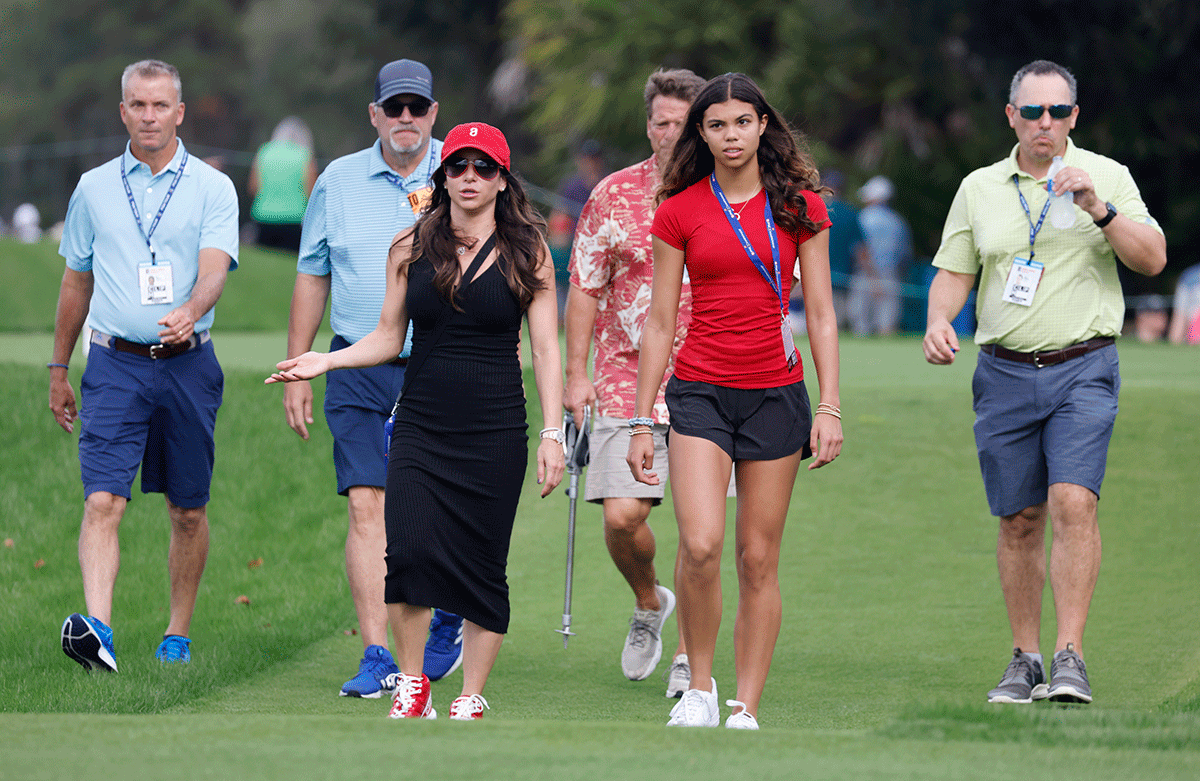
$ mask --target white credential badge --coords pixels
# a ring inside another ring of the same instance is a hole
[[[138,269],[141,305],[150,305],[169,304],[173,303],[173,283],[172,268],[169,262],[154,263],[140,263]]]
[[[1016,256],[1009,274],[1002,297],[1003,301],[1024,306],[1031,305],[1042,274],[1044,269],[1044,263]]]

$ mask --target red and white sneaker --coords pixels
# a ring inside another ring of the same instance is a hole
[[[482,720],[484,709],[491,709],[481,694],[468,695],[464,695],[457,698],[451,704],[449,718],[453,720]]]
[[[385,689],[389,684],[394,687],[392,706],[388,716],[393,719],[413,718],[436,719],[438,715],[432,705],[430,681],[424,674],[419,677],[405,674],[401,672],[390,675],[385,680]]]

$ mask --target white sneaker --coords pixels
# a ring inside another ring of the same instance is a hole
[[[719,718],[717,689],[715,679],[711,679],[712,685],[712,692],[706,692],[696,689],[689,689],[685,691],[677,704],[672,708],[667,726],[704,727],[718,727],[720,722]]]
[[[675,608],[675,595],[668,589],[660,585],[655,585],[661,608],[657,611],[636,609],[630,621],[630,629],[624,644],[621,661],[624,674],[628,679],[636,681],[643,680],[651,675],[661,658],[662,650],[661,631],[666,621]]]
[[[680,698],[690,685],[690,669],[687,654],[680,654],[676,656],[666,674],[667,684],[665,697],[675,699]]]
[[[758,730],[759,726],[755,717],[747,711],[744,703],[736,700],[727,700],[725,705],[735,708],[741,709],[730,715],[725,723],[725,727],[729,729],[739,729]]]

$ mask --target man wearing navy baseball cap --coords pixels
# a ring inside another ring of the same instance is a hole
[[[379,137],[371,147],[333,161],[317,180],[305,213],[289,324],[288,358],[310,351],[329,301],[333,351],[341,349],[369,334],[378,322],[384,296],[388,250],[395,234],[413,224],[431,196],[430,178],[440,163],[441,143],[431,137],[438,110],[430,68],[413,60],[401,59],[382,66],[375,81],[374,100],[368,104],[368,116]],[[411,345],[411,331],[401,354],[391,364],[336,372],[327,376],[324,411],[333,438],[337,491],[348,499],[349,527],[345,548],[347,575],[365,649],[358,674],[344,684],[340,695],[377,698],[384,692],[387,675],[399,671],[388,649],[387,616],[384,602],[385,546],[383,499],[386,472],[383,426],[401,387]],[[425,656],[425,672],[432,681],[450,674],[461,662],[462,619],[439,610],[435,615]],[[311,383],[305,381],[286,384],[283,401],[288,425],[305,440],[313,420]]]

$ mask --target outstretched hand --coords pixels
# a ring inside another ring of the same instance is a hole
[[[329,355],[325,353],[314,352],[310,351],[296,357],[279,362],[276,367],[277,371],[268,377],[264,382],[266,384],[304,380],[308,380],[321,375],[329,370]]]

